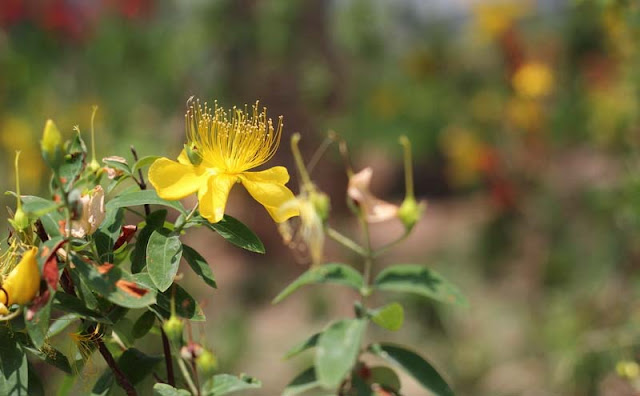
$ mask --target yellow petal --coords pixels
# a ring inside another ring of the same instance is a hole
[[[210,222],[215,223],[219,222],[223,217],[228,196],[231,189],[237,180],[237,176],[233,176],[225,174],[220,174],[215,176],[211,176],[208,181],[205,188],[200,189],[198,196],[200,214]]]
[[[41,278],[36,256],[38,249],[34,247],[25,253],[20,261],[15,268],[11,271],[2,285],[8,297],[5,305],[8,306],[15,304],[23,305],[29,303],[35,296],[39,290]]]
[[[253,198],[265,207],[275,222],[281,223],[291,217],[299,215],[298,207],[292,206],[285,207],[287,210],[280,210],[283,204],[295,198],[293,194],[284,184],[289,180],[289,176],[285,167],[277,166],[264,171],[256,172],[244,172],[240,177],[243,184]]]
[[[160,158],[153,163],[148,172],[149,180],[154,187],[161,198],[169,200],[179,200],[197,191],[206,185],[208,176],[206,168],[183,164],[164,158]]]

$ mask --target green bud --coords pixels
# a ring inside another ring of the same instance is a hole
[[[330,209],[330,201],[329,197],[325,194],[321,192],[315,192],[311,194],[311,201],[319,217],[324,221],[326,221],[328,217]]]
[[[60,165],[63,157],[62,148],[62,137],[58,129],[52,120],[50,119],[46,122],[41,143],[41,148],[42,154],[46,162],[53,168],[55,168]]]
[[[27,215],[22,209],[23,208],[18,208],[15,213],[13,219],[9,221],[12,225],[14,229],[21,231],[26,229],[29,225],[30,224],[29,219]]]
[[[197,146],[196,148],[195,144],[192,143],[188,145],[185,144],[184,147],[185,151],[190,162],[195,166],[200,165],[202,162],[202,157],[198,151]]]
[[[95,173],[102,168],[101,167],[100,165],[95,158],[88,164],[88,166],[87,167],[91,173]]]
[[[172,314],[169,319],[163,324],[163,329],[170,341],[171,341],[177,344],[182,344],[182,339],[184,326],[183,321],[176,316]]]
[[[418,204],[413,197],[407,197],[403,202],[398,211],[397,215],[404,225],[407,230],[411,230],[419,220],[425,208],[425,204]]]
[[[218,363],[216,356],[210,351],[205,348],[201,353],[196,359],[196,364],[198,368],[205,376],[213,373],[217,369]]]

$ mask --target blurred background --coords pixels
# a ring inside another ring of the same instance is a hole
[[[22,193],[44,193],[48,175],[39,154],[39,140],[46,118],[53,118],[67,137],[75,124],[89,137],[91,105],[99,105],[96,127],[98,156],[119,155],[131,159],[129,145],[135,145],[140,155],[177,156],[184,140],[183,119],[186,100],[193,94],[228,107],[261,100],[272,116],[285,115],[285,131],[279,153],[271,163],[292,166],[288,137],[298,130],[308,159],[331,128],[348,141],[356,170],[369,165],[374,168],[373,191],[380,197],[399,204],[404,192],[400,135],[406,134],[414,144],[417,195],[428,202],[428,210],[412,236],[379,264],[410,262],[429,264],[461,288],[471,302],[467,309],[402,297],[409,318],[404,328],[393,335],[371,332],[370,336],[413,345],[443,373],[460,395],[630,395],[639,393],[640,309],[638,305],[640,254],[640,4],[633,0],[472,1],[468,0],[203,0],[181,1],[135,0],[1,0],[0,11],[0,188],[13,191],[13,152],[20,148]],[[351,315],[353,295],[341,289],[311,287],[274,306],[269,302],[284,286],[308,268],[306,261],[283,245],[279,233],[264,210],[239,187],[231,195],[229,213],[248,224],[266,242],[266,256],[243,252],[204,230],[188,233],[189,243],[205,255],[218,279],[219,289],[211,293],[185,270],[185,282],[205,308],[208,326],[193,324],[194,338],[214,348],[224,372],[246,372],[263,380],[264,387],[254,395],[274,396],[310,359],[283,360],[286,349],[340,315]],[[314,172],[318,186],[332,197],[332,225],[357,236],[357,225],[345,205],[346,175],[337,149],[330,149]],[[374,242],[383,243],[403,229],[397,221],[373,226]],[[328,242],[326,259],[348,262],[355,257]],[[76,391],[88,390],[101,371],[88,370]],[[409,396],[423,394],[408,378],[404,392]],[[147,349],[160,349],[152,337]],[[51,381],[60,381],[58,372],[51,372]],[[15,204],[3,195],[2,206]],[[290,185],[297,192],[295,174]]]

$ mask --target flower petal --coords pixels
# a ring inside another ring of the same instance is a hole
[[[160,158],[151,165],[148,175],[151,183],[155,188],[159,196],[164,199],[171,200],[179,200],[197,191],[206,184],[207,176],[206,168],[183,164],[164,158]]]
[[[228,196],[231,189],[237,180],[237,176],[232,176],[225,174],[221,174],[210,177],[205,187],[201,188],[198,194],[199,206],[200,214],[210,222],[213,223],[219,222],[223,217]]]
[[[278,166],[259,172],[243,172],[240,177],[243,184],[252,197],[257,201],[264,206],[274,220],[279,223],[284,221],[291,217],[299,215],[299,211],[297,207],[293,206],[288,207],[285,211],[280,210],[283,204],[295,198],[292,192],[284,185],[289,179],[288,171],[284,167]]]

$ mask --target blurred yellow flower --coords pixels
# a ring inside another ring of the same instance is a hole
[[[0,314],[6,315],[10,306],[14,304],[23,305],[28,303],[35,297],[39,290],[40,282],[41,278],[36,256],[38,249],[34,247],[25,252],[20,261],[9,273],[2,283],[0,291]]]
[[[300,213],[295,207],[285,212],[278,210],[284,203],[294,198],[293,193],[284,185],[290,180],[286,167],[278,166],[262,171],[248,173],[248,170],[263,164],[273,157],[278,147],[283,125],[281,116],[276,129],[266,115],[266,108],[259,112],[257,101],[251,111],[234,108],[228,112],[214,104],[213,109],[205,103],[203,108],[197,99],[195,104],[191,103],[185,116],[187,140],[187,144],[176,162],[165,158],[157,159],[149,169],[149,180],[156,189],[159,196],[168,200],[179,200],[197,191],[200,214],[212,223],[220,221],[223,217],[229,192],[236,182],[241,182],[253,198],[262,204],[276,222],[282,222]]]
[[[472,9],[476,27],[482,36],[486,38],[494,38],[499,36],[506,32],[517,20],[528,13],[530,9],[530,2],[525,0],[513,1],[481,1]]]
[[[539,129],[543,121],[543,113],[541,105],[538,101],[513,97],[507,104],[506,111],[507,119],[517,128],[521,130],[531,131]]]
[[[448,160],[448,173],[452,184],[460,186],[470,185],[478,181],[480,174],[479,164],[484,151],[485,146],[471,130],[457,126],[452,126],[445,130],[442,140],[442,145],[443,151]]]
[[[530,62],[524,64],[517,69],[512,78],[512,85],[517,94],[522,97],[535,99],[547,96],[552,90],[554,82],[553,74],[549,67],[545,64],[540,62]]]
[[[0,141],[3,147],[6,152],[13,152],[16,150],[21,150],[21,160],[30,166],[23,166],[21,170],[21,184],[28,189],[34,189],[40,186],[44,168],[39,148],[34,142],[36,140],[33,129],[27,121],[21,118],[13,117],[6,117],[0,128]],[[12,160],[12,156],[4,155],[5,161]],[[6,163],[8,168],[9,162]],[[13,160],[10,164],[13,165]]]

